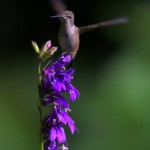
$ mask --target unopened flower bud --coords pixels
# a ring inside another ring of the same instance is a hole
[[[36,42],[35,41],[31,41],[33,47],[36,53],[39,54],[40,52],[40,50]]]
[[[42,51],[46,51],[51,48],[51,40],[47,41],[44,45],[42,49]]]
[[[43,48],[43,52],[42,50],[40,54],[40,59],[42,59],[44,61],[51,57],[57,50],[57,47],[50,47],[49,49],[45,50]]]

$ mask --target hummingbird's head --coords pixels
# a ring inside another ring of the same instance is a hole
[[[74,24],[74,13],[71,11],[63,11],[61,12],[57,15],[55,16],[50,17],[52,18],[59,18],[62,23],[69,23]]]

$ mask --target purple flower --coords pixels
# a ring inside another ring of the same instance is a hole
[[[71,57],[69,55],[65,56],[62,55],[58,60],[51,64],[52,65],[44,70],[45,77],[43,79],[43,86],[42,91],[46,91],[45,92],[54,90],[55,91],[59,93],[64,92],[69,92],[70,94],[70,100],[73,101],[77,98],[81,97],[78,91],[71,83],[72,79],[73,79],[74,69],[71,68],[67,70],[65,69],[65,65],[67,65],[67,63],[71,61]]]
[[[43,133],[45,137],[48,137],[48,141],[50,141],[50,145],[52,143],[59,143],[56,145],[61,144],[62,144],[66,142],[66,136],[65,132],[63,128],[63,125],[67,125],[69,127],[72,134],[76,131],[78,131],[76,127],[75,128],[75,123],[72,119],[67,113],[67,110],[62,109],[59,105],[57,107],[56,105],[48,117],[44,119],[44,122]]]
[[[67,113],[66,111],[62,110],[58,110],[57,112],[56,110],[57,116],[59,119],[63,124],[67,124],[70,129],[71,133],[73,134],[75,130],[78,131],[74,124],[76,123],[72,120],[72,119]]]
[[[55,143],[57,142],[53,142],[47,141],[44,145],[44,150],[59,150],[59,148],[58,144]]]
[[[47,118],[44,119],[45,129],[49,127],[50,126],[57,126],[64,125],[68,125],[68,127],[69,127],[72,134],[73,134],[75,130],[78,131],[74,124],[75,124],[75,123],[69,115],[68,115],[66,110],[61,109],[61,107],[59,106],[55,106],[55,107]]]
[[[77,98],[79,99],[80,95],[79,91],[70,83],[69,85],[68,83],[68,91],[70,95],[70,100],[73,101]]]
[[[74,101],[81,96],[78,90],[72,85],[71,81],[73,80],[74,70],[75,69],[71,68],[67,69],[67,65],[71,62],[71,57],[70,55],[66,55],[66,53],[63,53],[59,58],[48,67],[43,70],[42,81],[41,85],[40,86],[40,94],[42,97],[42,102],[43,106],[48,106],[46,105],[53,104],[53,108],[51,112],[48,116],[43,119],[43,126],[42,131],[44,138],[45,136],[45,141],[44,150],[59,150],[60,148],[64,150],[68,150],[67,146],[66,145],[66,136],[63,126],[68,126],[72,134],[76,131],[78,132],[77,128],[75,127],[75,123],[72,118],[68,115],[69,110],[70,111],[68,102],[62,95],[63,91],[69,93],[71,102],[72,101]],[[50,40],[45,46],[46,48],[50,46],[51,46]]]
[[[49,104],[50,103],[55,103],[55,105],[57,105],[61,106],[65,108],[69,108],[69,104],[66,99],[63,98],[59,93],[53,92],[54,93],[50,93],[52,94],[48,96],[43,99],[43,104],[44,106]]]
[[[55,126],[51,128],[49,138],[51,142],[58,141],[59,144],[64,143],[66,140],[66,136],[64,130],[62,126],[57,126],[59,127]]]

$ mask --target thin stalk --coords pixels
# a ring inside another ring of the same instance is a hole
[[[40,89],[39,92],[39,105],[38,103],[39,107],[38,105],[40,120],[40,150],[44,150],[43,136],[41,130],[42,126],[43,122],[42,124],[43,120],[43,116],[42,107],[42,100],[40,96]],[[41,81],[42,77],[41,72],[41,61],[42,60],[38,59],[38,87],[40,88]]]

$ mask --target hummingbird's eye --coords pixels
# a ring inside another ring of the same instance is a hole
[[[73,18],[71,16],[67,16],[68,20],[69,19]]]

